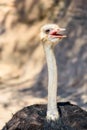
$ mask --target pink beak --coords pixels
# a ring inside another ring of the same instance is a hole
[[[63,28],[59,28],[57,29],[52,30],[49,34],[53,37],[56,37],[62,39],[60,38],[65,38],[67,36],[62,33],[67,29]]]

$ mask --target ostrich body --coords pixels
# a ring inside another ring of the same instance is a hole
[[[26,107],[16,113],[8,123],[4,126],[2,130],[87,130],[87,112],[83,110],[79,107],[76,105],[70,104],[69,102],[61,103],[57,103],[57,69],[55,57],[53,49],[56,44],[57,44],[59,40],[65,37],[67,37],[62,33],[65,29],[64,28],[60,28],[58,25],[54,24],[46,24],[48,25],[44,25],[41,29],[40,38],[41,36],[41,42],[42,42],[46,57],[48,69],[48,104],[46,105],[34,105]]]

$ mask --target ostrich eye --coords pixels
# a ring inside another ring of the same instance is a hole
[[[51,32],[50,31],[50,29],[48,29],[44,31],[47,33]]]

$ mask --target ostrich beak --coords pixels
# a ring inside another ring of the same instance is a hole
[[[55,29],[50,32],[50,36],[54,37],[55,38],[60,38],[61,39],[66,37],[68,36],[64,35],[64,31],[67,29],[64,28],[57,28],[59,29]]]

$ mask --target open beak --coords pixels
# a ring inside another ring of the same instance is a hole
[[[51,34],[49,35],[55,38],[60,38],[61,39],[67,37],[64,33],[64,31],[67,29],[63,28],[60,28],[52,30],[49,34]]]

